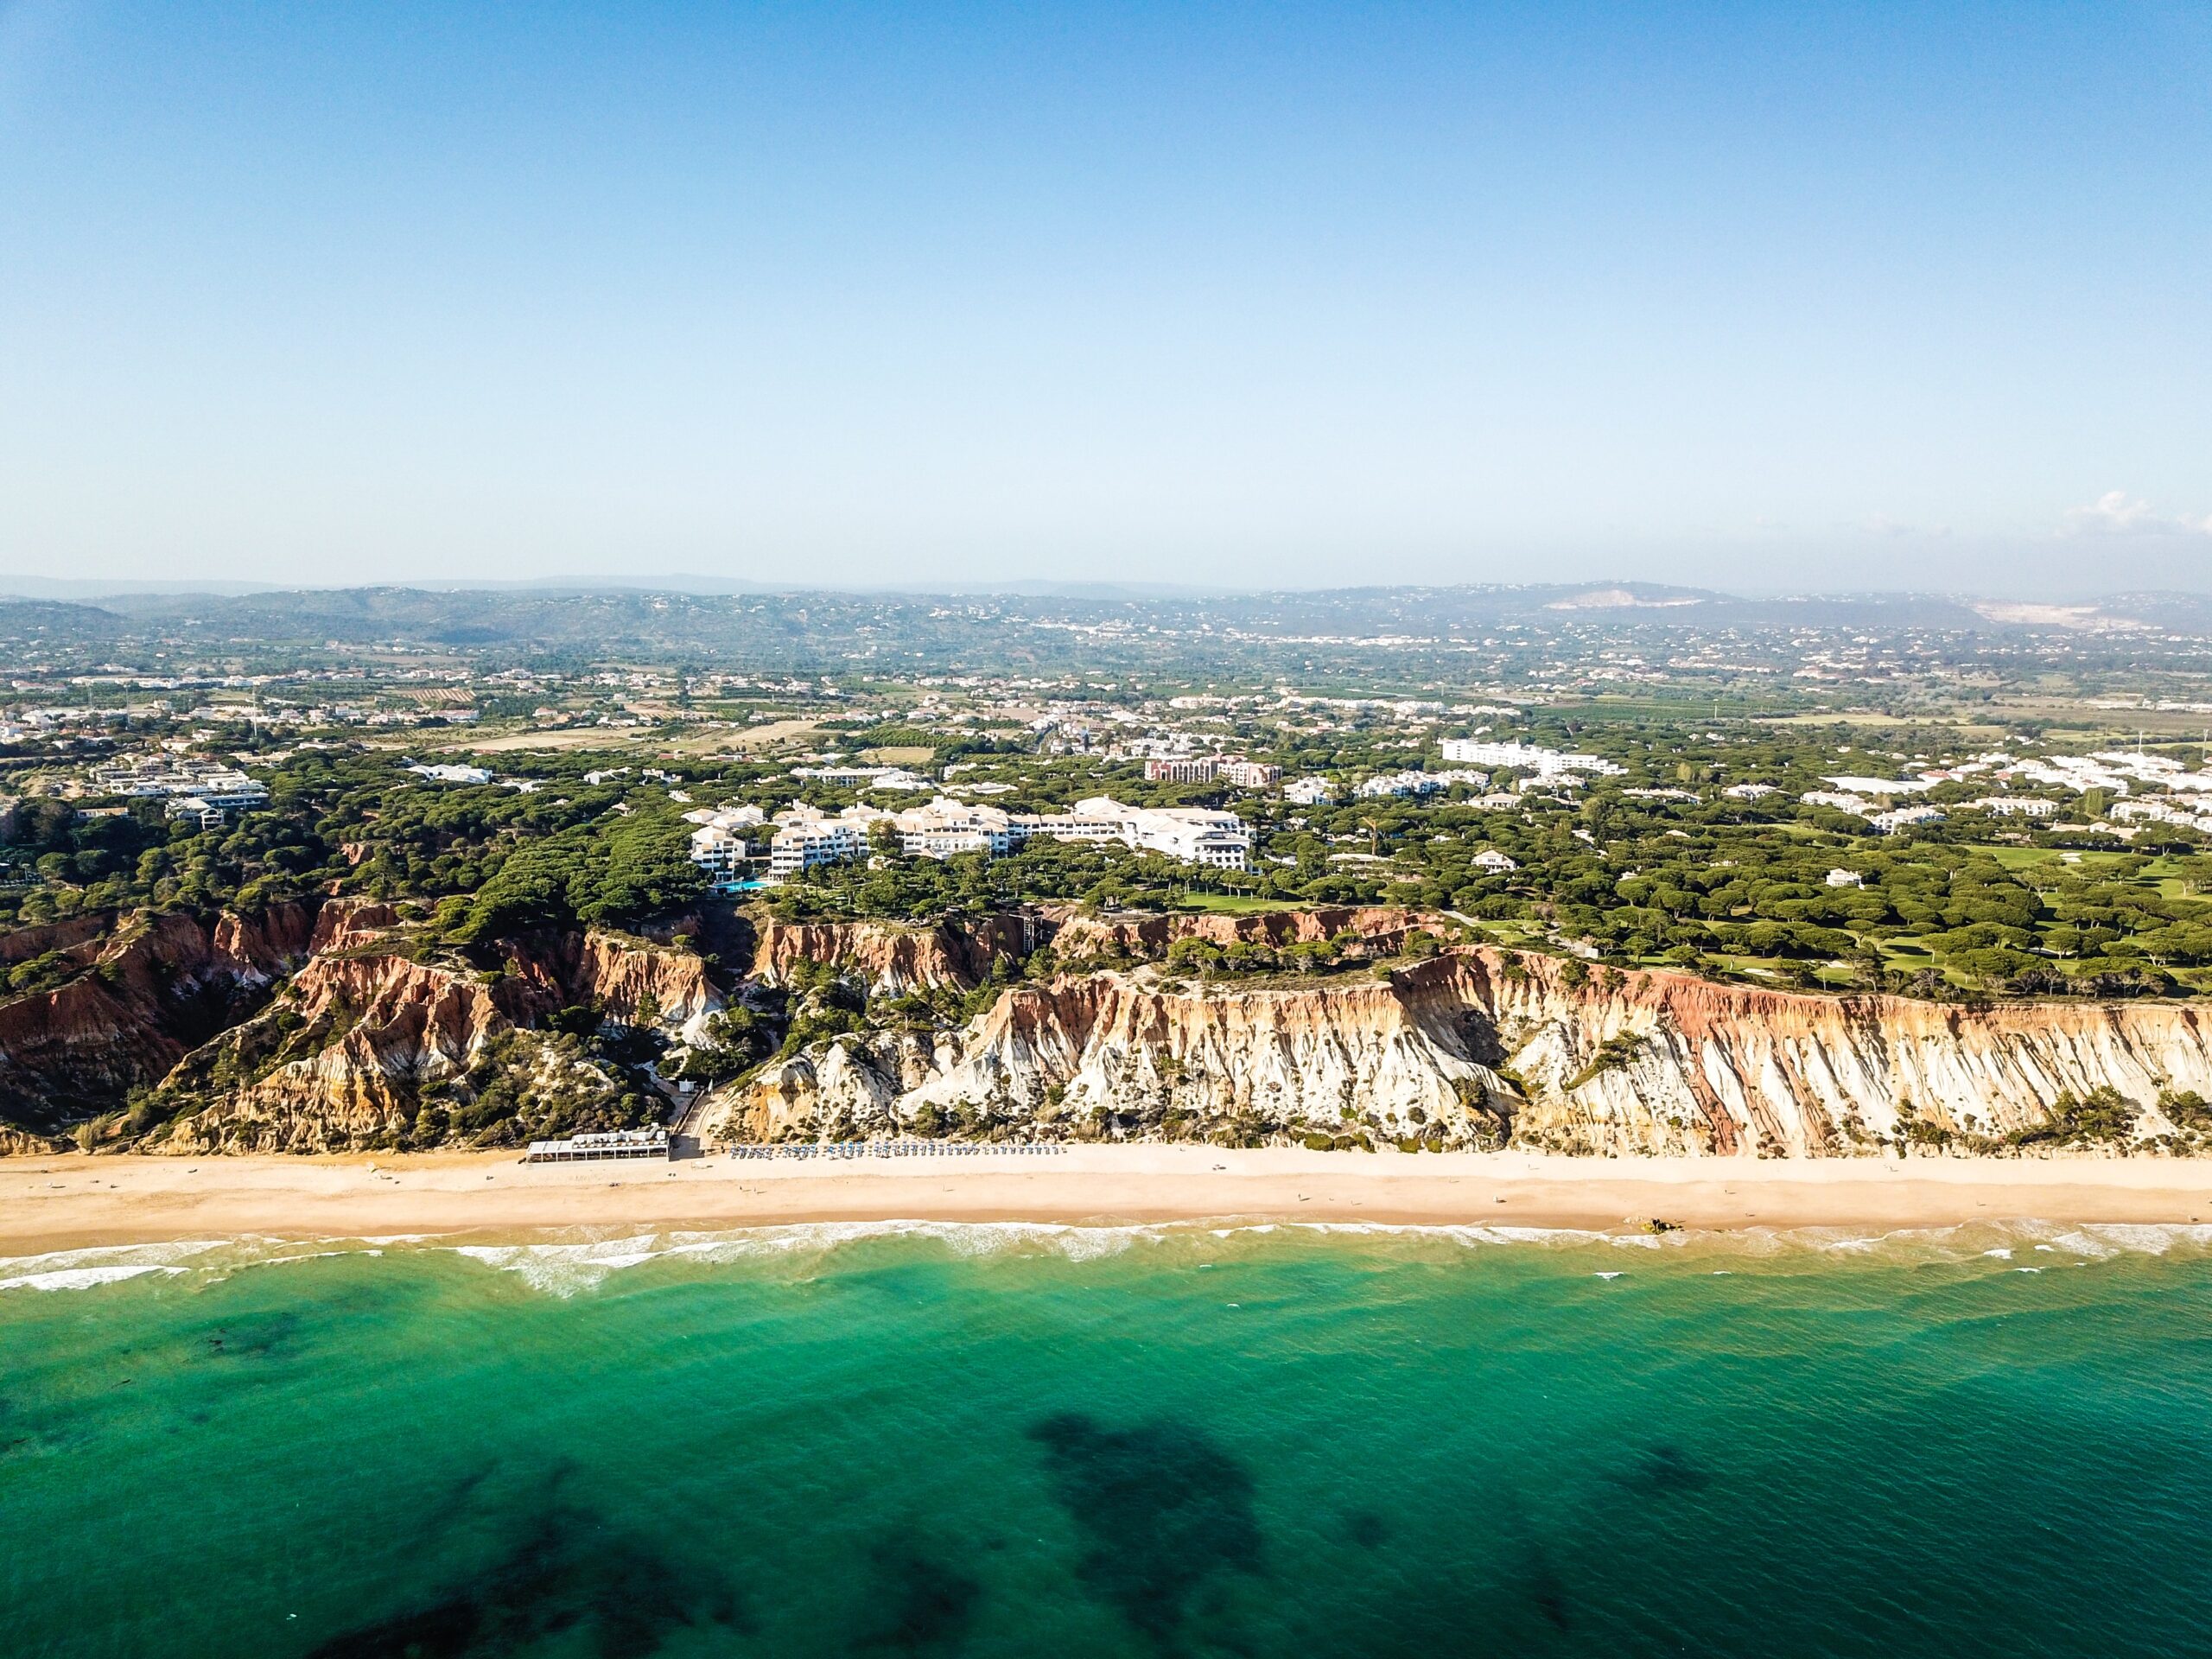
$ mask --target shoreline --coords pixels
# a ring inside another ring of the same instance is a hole
[[[738,1160],[723,1154],[671,1164],[645,1160],[525,1166],[512,1152],[183,1159],[69,1154],[0,1160],[0,1254],[25,1255],[92,1247],[248,1236],[290,1240],[498,1234],[596,1228],[723,1229],[829,1222],[1021,1222],[1096,1225],[1235,1220],[1632,1230],[1654,1216],[1686,1228],[1716,1231],[1826,1227],[1939,1228],[1980,1221],[2183,1224],[2212,1220],[2212,1160],[2089,1157],[2006,1161],[1895,1158],[1804,1161],[1580,1158],[1531,1154],[1314,1153],[1292,1147],[1237,1151],[1190,1146],[1079,1146],[1049,1158],[988,1153],[971,1157]]]

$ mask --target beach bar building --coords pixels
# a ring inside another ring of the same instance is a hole
[[[583,1133],[567,1139],[531,1141],[529,1146],[525,1162],[580,1161],[613,1159],[669,1158],[671,1141],[665,1128],[651,1128]]]

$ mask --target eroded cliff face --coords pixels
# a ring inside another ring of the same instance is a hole
[[[1362,981],[1297,988],[1172,988],[1114,973],[1065,976],[1008,990],[965,1030],[932,1041],[918,1033],[843,1039],[765,1069],[717,1120],[758,1139],[990,1128],[1056,1139],[1080,1135],[1261,1141],[1282,1136],[1376,1132],[1460,1147],[1501,1144],[1513,1103],[1510,1090],[1470,1052],[1462,1006],[1413,983]]]
[[[155,1101],[168,1120],[143,1140],[143,1150],[196,1154],[215,1151],[313,1152],[441,1142],[510,1144],[538,1131],[600,1126],[629,1089],[615,1068],[585,1053],[575,1033],[550,1038],[543,1028],[560,1010],[595,1005],[613,1021],[652,1028],[674,1041],[696,1033],[723,1003],[696,956],[618,934],[540,936],[509,942],[502,967],[487,972],[454,961],[416,961],[393,916],[361,910],[330,928],[331,950],[311,958],[266,1011],[188,1056],[163,1081]]]
[[[1945,1006],[1886,997],[1834,998],[1717,984],[1683,974],[1609,971],[1486,948],[1453,951],[1374,980],[1343,977],[1300,987],[1186,986],[1114,972],[1069,976],[1010,989],[963,1031],[936,1036],[844,1038],[766,1068],[723,1109],[728,1133],[767,1139],[959,1128],[980,1133],[1260,1140],[1351,1134],[1462,1147],[1494,1145],[1509,1128],[1515,1144],[1582,1153],[1826,1157],[1887,1151],[1906,1140],[1993,1147],[2046,1125],[2060,1097],[2116,1090],[2136,1118],[2122,1144],[2191,1144],[2158,1103],[2171,1091],[2212,1094],[2212,1024],[2194,1004]]]
[[[315,924],[314,912],[305,906],[279,906],[257,918],[224,913],[210,919],[179,912],[125,918],[104,940],[77,939],[62,948],[90,970],[51,991],[22,996],[0,1005],[0,1115],[37,1136],[119,1104],[130,1090],[156,1082],[192,1049],[261,1006],[279,977],[306,958]]]
[[[175,1116],[149,1136],[143,1149],[196,1154],[220,1151],[332,1151],[386,1144],[410,1130],[426,1090],[454,1082],[493,1039],[515,1027],[517,1017],[549,1010],[552,999],[520,977],[489,987],[476,974],[417,963],[391,952],[318,957],[303,967],[273,1007],[185,1058],[162,1084],[156,1099]]]
[[[653,1023],[686,1041],[697,1040],[708,1017],[721,1009],[724,1000],[709,978],[705,963],[695,954],[594,931],[586,935],[576,987],[586,997],[599,999],[611,1016],[631,1024]]]
[[[939,988],[970,991],[985,982],[1001,962],[1020,963],[1041,949],[1063,963],[1159,961],[1179,940],[1194,939],[1226,948],[1239,944],[1276,949],[1347,938],[1355,954],[1394,955],[1417,932],[1447,933],[1440,921],[1395,907],[1338,907],[1241,914],[1091,913],[1071,906],[1044,906],[1033,911],[998,912],[920,926],[880,922],[758,924],[751,976],[771,987],[788,984],[796,964],[805,962],[836,967],[876,996],[899,996]]]
[[[701,1126],[710,1138],[780,1139],[898,1133],[1276,1141],[1325,1136],[1467,1147],[1512,1143],[1566,1151],[1738,1156],[1844,1156],[1919,1141],[1994,1150],[2039,1130],[2063,1095],[2121,1096],[2122,1141],[2195,1149],[2209,1120],[2173,1122],[2159,1101],[2181,1090],[2212,1096],[2212,1023],[2195,1003],[1941,1005],[1893,998],[1796,995],[1471,947],[1295,980],[1179,980],[1154,965],[1181,938],[1274,949],[1351,937],[1351,955],[1388,956],[1448,928],[1401,910],[1244,916],[1002,915],[935,927],[760,925],[754,1007],[735,1015],[767,1050],[802,1007],[775,995],[801,961],[832,963],[853,988],[813,987],[805,1006],[821,1014],[840,995],[859,1029],[772,1060],[710,1103]],[[505,1142],[534,1126],[618,1122],[644,1103],[642,1075],[584,1008],[677,1045],[702,1040],[725,1003],[702,959],[688,950],[607,931],[520,937],[467,957],[421,938],[389,906],[338,899],[259,917],[137,916],[103,937],[75,931],[33,940],[81,971],[57,989],[0,1004],[0,1151],[45,1150],[79,1120],[100,1115],[102,1143],[192,1153]],[[970,991],[1017,963],[1025,975],[965,1025],[939,1029],[927,1009],[880,1004],[917,990]]]
[[[56,950],[73,959],[88,962],[95,957],[112,918],[105,912],[95,912],[56,922],[23,926],[0,935],[0,966],[14,965]]]
[[[1051,925],[1046,917],[1022,912],[1001,912],[920,926],[878,922],[828,923],[761,922],[757,928],[751,976],[766,985],[789,984],[794,967],[802,963],[829,964],[860,982],[872,996],[900,996],[939,988],[969,991],[984,982],[999,959],[1022,960],[1049,938]]]
[[[2212,1092],[2212,1034],[2200,1005],[2155,1003],[1954,1005],[1879,996],[1826,997],[1713,983],[1682,973],[1574,970],[1560,959],[1480,950],[1457,959],[1449,971],[1465,981],[1466,999],[1490,1019],[1506,1064],[1530,1086],[1522,1138],[1572,1150],[1813,1156],[1868,1150],[1917,1124],[1962,1137],[1999,1137],[2044,1124],[2059,1096],[2113,1089],[2141,1110],[2140,1136],[2153,1139],[2176,1129],[2156,1103],[2165,1091]]]

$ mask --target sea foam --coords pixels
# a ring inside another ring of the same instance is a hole
[[[1874,1231],[1844,1228],[1675,1230],[1659,1234],[1498,1224],[1215,1219],[1103,1225],[1037,1222],[954,1222],[912,1218],[780,1224],[716,1230],[620,1233],[571,1229],[531,1233],[492,1243],[423,1234],[308,1240],[247,1237],[93,1248],[0,1259],[0,1290],[86,1290],[151,1275],[216,1278],[243,1269],[296,1265],[334,1257],[443,1253],[514,1276],[535,1291],[565,1297],[592,1290],[613,1276],[661,1263],[708,1267],[782,1262],[806,1269],[877,1241],[927,1242],[960,1258],[1044,1257],[1079,1265],[1150,1248],[1300,1238],[1364,1243],[1407,1260],[1434,1260],[1492,1249],[1606,1249],[1763,1261],[1783,1266],[1792,1255],[1923,1260],[1996,1268],[2023,1248],[2070,1256],[2077,1262],[2212,1250],[2212,1225],[1975,1221],[1955,1226]]]

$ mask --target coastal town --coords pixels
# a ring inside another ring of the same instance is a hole
[[[1503,1024],[1499,994],[1624,997],[1675,977],[1731,999],[1782,995],[1808,1031],[1853,997],[1900,1009],[2017,1008],[2021,1077],[2069,1075],[2035,1023],[2053,1001],[2157,1021],[2212,987],[2212,730],[2164,670],[2120,673],[2001,627],[1943,652],[1979,664],[1972,684],[1932,668],[1912,632],[1853,651],[1738,626],[1724,686],[1612,678],[1631,657],[1721,674],[1684,606],[1637,622],[1544,624],[1589,632],[1574,690],[1503,645],[1446,680],[1394,635],[1332,634],[1373,677],[1294,672],[1312,637],[1238,639],[1264,666],[1200,684],[1077,661],[1060,673],[745,672],[659,651],[438,645],[393,629],[372,645],[223,658],[175,631],[146,636],[136,664],[111,630],[93,672],[21,674],[0,715],[0,917],[8,946],[0,1078],[24,1144],[127,1147],[535,1146],[556,1162],[711,1145],[1204,1140],[1241,1146],[1725,1149],[2012,1145],[2060,1105],[2047,1089],[1996,1121],[1945,1094],[1967,1070],[1867,1083],[1830,1033],[1816,1041],[1864,1093],[1813,1108],[1810,1082],[1755,1112],[1677,1068],[1675,1013],[1552,1007],[1548,1027]],[[1167,1032],[1211,998],[1282,998],[1324,1044],[1256,1096],[1257,1054],[1092,1050],[1046,989],[1070,982],[1144,1001],[1143,1028]],[[2101,1060],[2070,1097],[2120,1089],[2141,1115],[2098,1109],[2067,1135],[2197,1135],[2189,1057],[2148,1033],[2139,1051],[2170,1052],[2155,1088]],[[1468,1020],[1399,1049],[1338,1005],[1360,983],[1395,998],[1449,968]],[[1786,1073],[1732,1047],[1764,1027],[1750,1013],[1706,1040],[1756,1094]],[[991,1034],[999,1007],[1057,1034],[1058,1079]],[[1795,649],[1819,665],[1818,690],[1745,671]],[[112,1054],[48,1048],[62,1028],[111,1029]],[[431,1022],[418,999],[477,1009],[459,1029]],[[1074,632],[1110,655],[1126,635]]]

